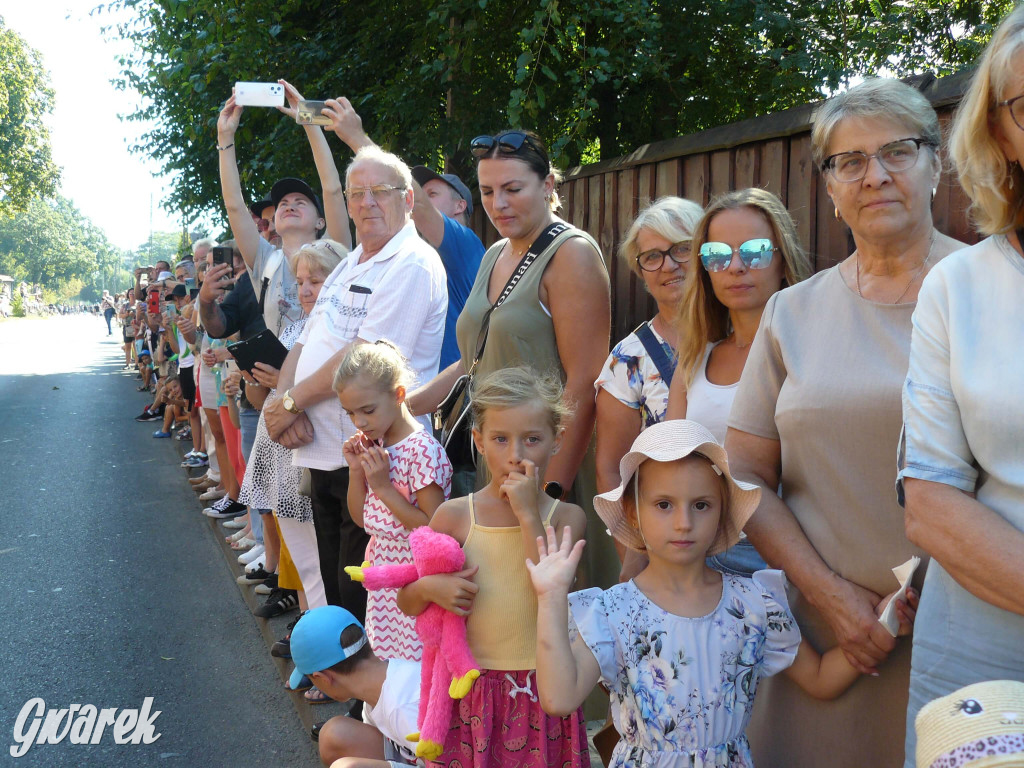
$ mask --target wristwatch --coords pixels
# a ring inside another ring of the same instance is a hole
[[[283,394],[282,399],[282,404],[287,411],[293,414],[301,414],[304,410],[297,407],[293,398],[290,393],[290,390],[286,390]]]

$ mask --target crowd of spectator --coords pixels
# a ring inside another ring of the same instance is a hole
[[[109,334],[121,324],[126,368],[138,369],[139,390],[153,395],[136,421],[154,423],[153,437],[192,441],[182,465],[245,568],[238,581],[266,596],[257,616],[297,615],[272,652],[296,662],[289,683],[311,703],[356,699],[349,716],[332,719],[320,732],[321,761],[336,768],[424,763],[435,766],[590,765],[581,704],[600,681],[610,695],[608,765],[912,767],[926,746],[915,741],[915,720],[927,703],[975,682],[1024,679],[1024,466],[1018,446],[1024,418],[1015,398],[1024,376],[1011,351],[1022,340],[1019,303],[1024,283],[1024,8],[1003,23],[983,57],[953,126],[949,149],[985,240],[970,248],[935,229],[931,208],[945,146],[937,115],[919,91],[896,80],[872,79],[824,103],[815,116],[811,150],[837,217],[849,227],[855,251],[816,275],[783,202],[764,189],[737,189],[706,204],[666,196],[642,207],[617,254],[651,294],[658,312],[617,343],[610,343],[611,284],[598,241],[559,218],[558,174],[537,134],[513,129],[471,140],[481,204],[500,238],[487,249],[467,224],[475,201],[463,179],[405,162],[374,144],[347,98],[326,101],[327,126],[305,125],[320,192],[302,178],[281,177],[260,201],[246,202],[238,173],[243,108],[230,96],[217,122],[220,179],[233,241],[196,241],[192,258],[137,271],[135,287],[101,303]],[[471,679],[433,677],[459,699],[441,728],[420,712],[420,665],[438,664],[416,618],[434,604],[465,620],[466,641],[479,666]],[[465,556],[456,569],[369,593],[362,583],[372,567],[416,563],[409,533],[424,525],[455,538]],[[280,361],[240,365],[231,344],[256,337],[280,341]],[[923,561],[908,587],[894,592],[893,569],[917,556]],[[463,412],[473,431],[435,428],[431,415]],[[327,138],[330,132],[352,153],[340,174]],[[303,97],[282,80],[291,119]],[[600,546],[611,534],[620,558]]]

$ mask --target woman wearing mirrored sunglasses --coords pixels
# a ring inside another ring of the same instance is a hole
[[[825,754],[830,768],[897,768],[903,764],[906,701],[910,664],[910,643],[898,644],[877,621],[876,611],[893,578],[891,569],[920,552],[906,538],[903,515],[893,492],[896,476],[894,457],[902,423],[900,394],[908,363],[912,315],[920,283],[930,268],[959,244],[934,230],[930,202],[940,174],[938,116],[918,90],[896,80],[870,80],[825,103],[816,114],[811,140],[812,153],[838,217],[850,227],[856,249],[838,265],[773,296],[767,304],[730,413],[727,444],[732,470],[765,488],[759,508],[744,530],[768,563],[783,568],[800,593],[791,606],[805,636],[819,648],[838,644],[864,676],[839,699],[823,704],[793,687],[767,680],[761,692],[771,703],[755,712],[749,732],[756,764],[806,768],[821,766]]]
[[[548,467],[545,481],[557,481],[564,489],[571,489],[593,433],[595,414],[594,385],[609,347],[610,325],[610,287],[608,273],[597,243],[587,232],[569,226],[536,258],[501,306],[491,314],[483,356],[476,370],[477,378],[502,368],[526,364],[540,371],[557,370],[564,380],[566,400],[574,404],[575,414],[567,420],[561,448]],[[557,220],[559,172],[552,166],[541,138],[530,131],[506,131],[493,136],[480,136],[471,141],[471,149],[478,162],[478,178],[482,205],[501,238],[484,253],[478,275],[455,328],[462,359],[412,395],[407,402],[415,414],[433,411],[472,364],[483,319],[536,238]]]
[[[717,439],[724,442],[729,414],[765,304],[777,291],[805,279],[810,273],[810,262],[798,240],[793,220],[779,199],[771,193],[755,187],[728,193],[711,202],[694,231],[693,248],[694,256],[676,321],[681,340],[677,369],[671,385],[667,418],[685,418],[705,425]],[[731,549],[710,559],[711,566],[730,573],[748,576],[766,565],[746,537]]]
[[[921,289],[914,316],[909,368],[903,395],[904,441],[898,476],[905,487],[907,536],[933,558],[926,573],[915,629],[907,722],[911,725],[923,704],[969,684],[992,679],[1024,680],[1024,468],[1021,448],[1024,420],[1020,394],[1024,389],[1024,326],[1021,309],[1024,284],[1024,122],[1024,6],[1018,6],[999,26],[979,63],[953,123],[949,142],[961,185],[971,200],[972,219],[987,238],[969,248],[954,253],[934,267]],[[916,747],[913,727],[907,727],[906,766],[913,766]]]

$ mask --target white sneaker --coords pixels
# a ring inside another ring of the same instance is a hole
[[[247,552],[246,552],[238,557],[238,561],[240,564],[247,565],[252,563],[263,555],[265,551],[265,546],[261,544],[257,544]]]
[[[259,583],[254,588],[254,592],[259,595],[267,595],[271,594],[273,588],[264,583]]]
[[[214,487],[206,491],[199,496],[199,500],[206,502],[215,501],[225,497],[227,492],[222,488],[218,488]]]

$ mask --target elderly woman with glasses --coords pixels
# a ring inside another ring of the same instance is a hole
[[[471,141],[471,149],[478,162],[478,179],[483,208],[502,237],[485,252],[476,280],[457,323],[456,331],[461,358],[406,401],[418,415],[436,409],[460,376],[474,367],[485,322],[488,330],[474,375],[481,376],[502,368],[526,364],[539,371],[557,371],[564,381],[566,401],[572,404],[575,413],[568,419],[560,449],[549,464],[545,481],[555,481],[565,490],[572,486],[593,433],[595,414],[594,384],[610,345],[610,290],[608,273],[597,243],[590,235],[560,220],[555,213],[560,206],[556,188],[560,175],[551,163],[542,140],[533,132],[507,131],[494,136],[480,136]],[[525,259],[535,241],[553,227],[557,232],[533,259]],[[503,294],[508,296],[499,306],[493,307]],[[509,281],[518,270],[519,281]]]
[[[803,632],[817,648],[838,644],[863,676],[846,694],[832,702],[815,701],[785,681],[765,681],[749,732],[756,763],[800,768],[827,764],[832,768],[896,768],[903,763],[904,730],[910,663],[910,644],[898,646],[877,619],[881,598],[895,587],[892,569],[921,551],[906,538],[902,513],[893,490],[897,474],[893,458],[902,425],[901,390],[909,358],[911,318],[922,279],[935,264],[960,244],[934,230],[930,202],[940,176],[938,119],[929,103],[916,89],[894,80],[871,80],[825,103],[815,117],[811,148],[838,216],[850,227],[856,250],[838,265],[769,298],[744,368],[728,423],[727,448],[734,473],[763,487],[760,506],[744,530],[769,565],[782,568],[798,590],[790,602]]]
[[[1024,365],[1018,352],[1024,342],[1021,307],[1024,290],[1024,121],[1024,7],[1019,6],[1002,22],[981,60],[954,122],[949,144],[961,185],[971,200],[973,218],[987,239],[942,261],[923,284],[914,316],[909,369],[903,396],[904,433],[899,476],[905,492],[907,535],[932,557],[923,589],[914,638],[907,734],[906,766],[915,764],[914,717],[926,702],[973,683],[993,679],[1024,680],[1024,463],[1021,451],[1024,417],[1019,395],[1024,389]],[[1011,730],[1021,731],[1019,711],[1015,719],[999,714]]]
[[[679,343],[675,322],[691,257],[692,233],[704,210],[695,202],[668,195],[659,199],[641,211],[628,230],[618,252],[625,265],[639,278],[657,305],[657,315],[643,323],[613,347],[595,384],[597,392],[597,491],[606,492],[620,485],[619,462],[642,430],[664,419]]]

